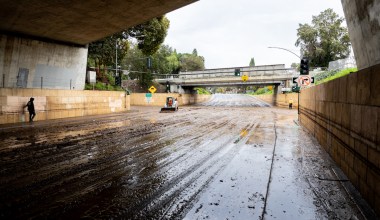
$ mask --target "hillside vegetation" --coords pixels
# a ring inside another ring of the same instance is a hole
[[[357,68],[349,68],[339,71],[328,71],[320,73],[316,75],[315,76],[315,85],[321,84],[337,78],[339,78],[349,74],[357,71]]]

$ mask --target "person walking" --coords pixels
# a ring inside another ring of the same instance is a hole
[[[292,109],[293,101],[293,99],[290,99],[289,102],[289,109]]]
[[[29,102],[23,107],[25,108],[26,106],[29,113],[29,122],[33,122],[33,119],[35,116],[36,115],[33,101],[34,101],[34,98],[32,97],[31,97]]]

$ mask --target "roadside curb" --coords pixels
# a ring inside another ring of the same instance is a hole
[[[361,196],[358,190],[354,187],[350,181],[346,181],[348,182],[341,182],[341,184],[344,189],[351,199],[356,205],[360,211],[363,216],[367,219],[377,219],[377,216],[374,211],[368,203]],[[337,176],[338,179],[348,179],[347,177],[339,167],[334,167],[336,168],[332,168],[333,173]]]

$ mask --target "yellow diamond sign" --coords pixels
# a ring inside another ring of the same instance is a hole
[[[247,75],[243,75],[241,78],[244,82],[248,80],[249,77]]]
[[[148,89],[151,93],[155,93],[157,89],[153,86],[152,86]]]

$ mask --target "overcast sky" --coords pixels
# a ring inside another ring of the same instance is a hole
[[[205,58],[205,65],[207,69],[215,68],[248,66],[251,58],[254,57],[256,65],[285,64],[287,68],[294,62],[299,63],[299,59],[294,55],[286,51],[277,49],[270,49],[267,47],[280,47],[288,49],[299,55],[299,48],[295,47],[295,43],[297,38],[297,29],[300,23],[307,23],[311,24],[312,16],[317,15],[326,9],[331,8],[342,17],[344,17],[341,0],[201,0],[194,3],[167,14],[170,21],[170,27],[166,38],[165,43],[175,49],[180,53],[191,53],[195,47],[200,55]]]

